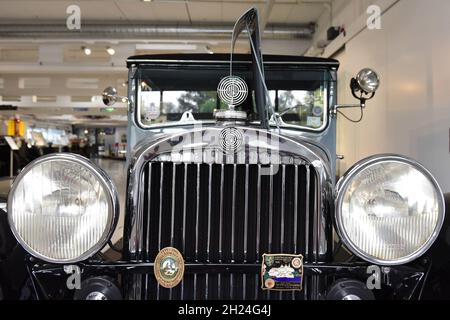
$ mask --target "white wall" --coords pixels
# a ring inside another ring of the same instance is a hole
[[[315,56],[323,52],[322,44],[327,42],[327,29],[332,26],[343,27],[346,31],[350,25],[366,12],[368,6],[377,1],[373,0],[335,0],[330,4],[324,4],[324,10],[317,22],[317,28],[312,40],[312,45],[306,53],[306,55],[310,55]]]
[[[340,164],[341,174],[356,161],[375,153],[400,153],[414,158],[426,166],[436,177],[444,192],[450,192],[450,153],[449,148],[450,106],[450,0],[401,0],[382,15],[382,30],[364,30],[346,44],[346,50],[335,56],[341,61],[339,93],[339,103],[351,103],[355,101],[351,96],[348,87],[349,80],[357,71],[366,66],[376,69],[380,74],[382,81],[381,87],[375,98],[368,102],[363,123],[353,124],[340,117],[338,121],[338,154],[343,154],[347,157]],[[357,117],[358,111],[346,111],[350,116]]]

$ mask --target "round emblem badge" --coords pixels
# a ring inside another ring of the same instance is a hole
[[[183,257],[180,252],[176,249],[172,247],[166,247],[161,250],[158,254],[155,260],[154,265],[154,273],[157,280],[160,285],[166,288],[172,288],[178,285],[181,281],[183,277],[184,273],[184,261]]]
[[[275,285],[275,281],[273,279],[269,278],[267,279],[266,279],[265,283],[265,287],[268,289],[272,289]]]
[[[300,258],[294,258],[291,263],[294,268],[300,268],[302,264],[302,262]]]

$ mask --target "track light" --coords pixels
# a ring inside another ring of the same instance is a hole
[[[80,48],[84,51],[85,55],[90,55],[92,52],[93,51],[89,48],[84,46]]]
[[[213,54],[214,53],[212,49],[207,45],[205,47],[207,53],[209,54]]]
[[[113,56],[115,53],[115,49],[111,48],[112,47],[107,47],[106,50],[110,56]]]

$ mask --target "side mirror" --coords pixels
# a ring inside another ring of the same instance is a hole
[[[350,86],[353,96],[357,99],[361,101],[361,106],[365,108],[365,102],[368,100],[373,98],[380,85],[380,80],[378,74],[374,70],[367,68],[360,70],[356,76],[356,77],[351,79]]]
[[[102,99],[103,103],[107,106],[111,106],[117,102],[118,101],[127,102],[128,100],[128,98],[118,95],[117,90],[113,87],[108,87],[103,91],[102,95]]]

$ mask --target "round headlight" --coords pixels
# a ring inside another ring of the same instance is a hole
[[[341,239],[354,254],[372,263],[383,265],[395,265],[409,262],[417,258],[429,249],[438,235],[443,223],[445,210],[443,195],[439,186],[431,174],[422,166],[413,160],[404,157],[392,155],[374,156],[363,160],[350,169],[338,183],[338,192],[336,200],[336,225]]]
[[[110,238],[117,222],[118,214],[118,198],[116,189],[104,171],[99,168],[86,158],[73,154],[61,153],[41,157],[26,166],[16,178],[8,197],[8,217],[11,229],[18,241],[31,254],[47,262],[65,263],[82,261],[96,253],[103,247]]]

